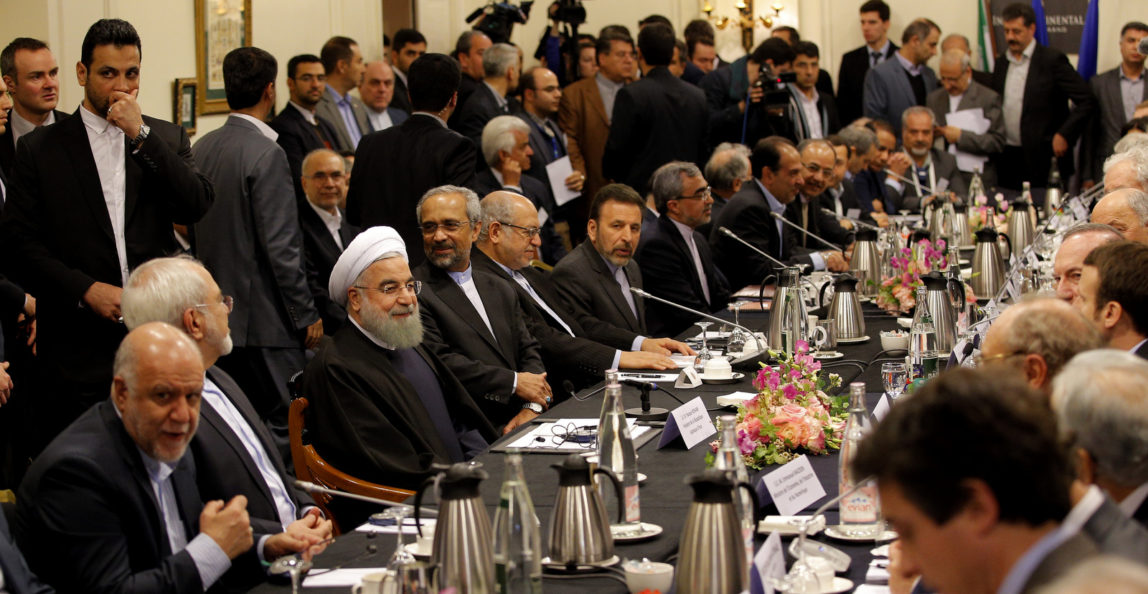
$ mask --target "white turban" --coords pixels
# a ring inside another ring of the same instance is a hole
[[[395,229],[385,226],[376,226],[361,232],[345,249],[332,269],[328,286],[330,298],[341,306],[347,307],[347,292],[361,273],[382,256],[391,253],[398,252],[405,261],[409,261],[404,241]]]

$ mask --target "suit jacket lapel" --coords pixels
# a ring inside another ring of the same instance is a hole
[[[1123,120],[1124,109],[1120,79],[1120,66],[1117,66],[1116,76],[1110,77],[1104,81],[1105,85],[1109,87],[1107,92],[1101,96],[1107,95],[1106,99],[1110,104],[1105,108],[1109,110],[1109,113],[1119,114]],[[1144,85],[1147,89],[1148,85]]]
[[[602,277],[602,286],[614,305],[627,321],[632,330],[637,330],[639,326],[629,305],[622,294],[620,286],[601,256],[589,240],[585,240],[580,248],[587,251],[587,260],[592,268]],[[627,274],[627,279],[631,281],[631,286],[634,287],[632,275]],[[638,306],[637,299],[634,306]]]
[[[131,151],[129,139],[125,136],[124,141],[125,145],[124,149],[125,163],[125,195],[124,218],[125,229],[129,227],[132,215],[139,198],[139,191],[142,184],[143,170],[137,162],[131,155]]]
[[[173,492],[176,497],[179,514],[185,528],[185,537],[188,543],[198,534],[198,520],[202,506],[199,499],[195,478],[194,464],[190,452],[185,454],[170,477]]]
[[[161,551],[163,556],[171,555],[170,544],[166,536],[166,526],[160,513],[158,501],[151,485],[149,477],[138,448],[114,410],[114,404],[110,400],[99,403],[101,417],[105,426],[113,435],[112,442],[118,454],[125,461],[137,489],[151,504],[146,513],[154,528],[150,530],[156,550]]]
[[[480,295],[484,295],[483,304],[488,318],[497,339],[497,345],[504,358],[516,368],[517,356],[517,344],[512,333],[508,322],[511,312],[501,310],[492,306],[494,297],[497,293],[498,287],[494,283],[501,282],[480,273],[472,265],[473,279]]]
[[[694,264],[693,256],[686,241],[672,221],[665,215],[658,218],[658,226],[662,228],[662,232],[668,234],[672,242],[679,252],[681,258],[688,263],[688,268],[692,273],[689,280],[694,291],[697,295],[704,298],[704,292],[702,288],[699,275]],[[695,240],[695,244],[698,246],[699,256],[702,256],[701,245],[704,241],[699,242]]]
[[[110,218],[102,191],[102,186],[88,137],[81,116],[78,111],[59,124],[74,141],[65,143],[65,150],[69,155],[70,164],[73,168],[81,191],[87,203],[93,212],[94,220],[106,234],[107,238],[114,242],[114,235]]]
[[[592,110],[596,112],[603,123],[605,127],[609,127],[611,121],[606,112],[603,100],[599,91],[596,79],[591,78],[588,86],[589,90],[587,94]]]
[[[466,323],[495,351],[501,354],[503,352],[496,342],[494,337],[481,318],[472,303],[453,279],[444,271],[428,263],[427,267],[431,274],[432,286],[437,296],[453,311],[459,313]]]

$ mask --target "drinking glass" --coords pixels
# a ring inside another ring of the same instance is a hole
[[[727,352],[735,352],[739,353],[744,351],[745,346],[747,339],[745,332],[740,329],[739,314],[743,302],[737,301],[730,306],[735,315],[734,326],[727,339]]]
[[[712,322],[695,322],[701,328],[702,340],[702,347],[695,358],[694,367],[698,372],[704,374],[705,364],[713,357],[708,349],[707,338],[706,332],[708,327],[712,325]]]
[[[388,564],[387,569],[393,571],[398,572],[405,566],[416,562],[415,556],[410,552],[406,550],[404,534],[405,528],[404,524],[406,519],[411,513],[411,509],[406,507],[396,507],[385,509],[382,517],[394,520],[397,530],[396,548]]]
[[[790,520],[798,527],[798,551],[796,561],[784,578],[780,580],[774,580],[774,586],[782,592],[789,594],[816,594],[822,591],[820,582],[815,571],[806,559],[805,542],[807,537],[808,527],[813,518],[806,516],[802,516]]]
[[[908,372],[906,363],[901,362],[884,362],[881,367],[883,384],[886,395],[894,401],[899,399],[907,383]]]

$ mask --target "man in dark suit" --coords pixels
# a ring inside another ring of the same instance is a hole
[[[321,149],[310,154],[304,161],[302,182],[306,196],[306,204],[299,205],[299,220],[302,233],[308,282],[315,305],[323,322],[324,333],[331,337],[346,321],[346,310],[333,301],[328,292],[328,287],[331,271],[344,249],[359,232],[358,228],[346,222],[344,213],[337,205],[345,199],[347,188],[347,176],[345,172],[345,160],[333,151]]]
[[[5,591],[14,594],[52,594],[54,590],[42,582],[33,574],[11,535],[5,514],[0,514],[0,576]]]
[[[781,39],[771,37],[758,45],[753,52],[734,61],[729,67],[715,70],[702,79],[698,86],[705,92],[709,111],[709,143],[715,145],[725,141],[754,146],[761,139],[771,135],[788,133],[792,125],[787,116],[785,107],[774,107],[768,110],[764,102],[766,87],[758,84],[762,67],[766,66],[775,74],[790,72],[795,55],[794,49]]]
[[[541,66],[525,71],[520,81],[523,111],[516,115],[530,126],[531,167],[524,172],[541,183],[548,198],[535,204],[547,204],[547,218],[553,220],[559,232],[569,239],[568,206],[557,207],[546,169],[546,165],[568,155],[567,137],[556,120],[563,91],[555,73]],[[567,189],[576,192],[582,192],[585,175],[579,171],[573,171],[564,182]]]
[[[362,137],[372,131],[367,116],[366,108],[360,99],[351,95],[350,91],[359,86],[365,69],[362,55],[356,42],[348,37],[336,36],[328,40],[322,48],[320,55],[326,78],[326,89],[321,95],[315,112],[332,124],[336,133],[334,140],[339,150],[356,150]]]
[[[347,218],[349,223],[364,228],[386,224],[397,230],[409,246],[422,246],[422,234],[412,214],[418,201],[427,190],[442,185],[473,186],[476,169],[477,150],[473,142],[459,134],[446,128],[446,119],[456,107],[456,93],[461,74],[457,62],[445,55],[428,53],[410,66],[410,96],[415,113],[403,125],[367,135],[356,154],[356,165],[352,170],[347,200]],[[422,250],[411,250],[411,262],[416,265],[423,260]]]
[[[462,107],[482,83],[484,78],[483,59],[484,52],[494,44],[485,33],[473,29],[462,32],[456,41],[454,53],[451,55],[459,61],[462,74],[459,90],[458,104]],[[447,124],[454,129],[460,111],[456,111]]]
[[[879,213],[888,216],[896,212],[903,186],[890,183],[897,180],[891,177],[890,172],[904,177],[912,166],[912,162],[907,153],[897,150],[898,141],[890,123],[878,120],[871,123],[875,131],[875,151],[869,156],[868,165],[853,177],[854,185],[859,197],[859,203],[867,206],[871,211],[870,216],[876,217]]]
[[[307,283],[297,205],[291,190],[290,173],[284,152],[275,142],[275,133],[263,122],[275,102],[276,61],[269,53],[251,46],[230,51],[223,61],[224,82],[231,114],[224,126],[205,135],[192,149],[206,176],[216,185],[216,201],[211,211],[193,229],[196,252],[227,294],[237,298],[232,320],[235,350],[220,363],[253,398],[257,410],[280,441],[281,452],[288,457],[286,417],[290,399],[286,381],[305,366],[304,347],[316,348],[324,330]]]
[[[394,68],[396,78],[394,96],[392,102],[393,106],[408,113],[412,113],[418,109],[414,105],[409,93],[409,70],[412,64],[427,52],[427,42],[425,38],[419,31],[412,29],[401,29],[395,33],[390,53],[391,57],[390,63]],[[418,250],[413,251],[417,254]]]
[[[928,96],[926,103],[936,117],[937,131],[948,147],[955,146],[958,151],[987,159],[981,166],[981,177],[987,191],[996,185],[996,173],[991,160],[1003,149],[1005,140],[1000,96],[996,92],[973,79],[974,72],[970,66],[969,55],[960,50],[949,50],[942,55],[939,70],[942,88],[936,90]],[[988,130],[982,133],[960,128],[947,122],[946,115],[952,111],[979,110],[981,116],[989,121]],[[967,183],[971,181],[973,171],[962,170],[961,176]]]
[[[698,226],[696,230],[709,240],[714,221],[731,198],[741,190],[744,184],[752,180],[750,173],[751,166],[749,158],[750,150],[743,145],[732,143],[723,143],[716,147],[705,166],[704,176],[709,185],[713,203],[711,209],[710,221]]]
[[[911,165],[902,172],[896,164],[890,164],[890,169],[911,181],[906,182],[890,176],[886,183],[897,191],[894,200],[895,210],[907,210],[920,214],[935,198],[942,197],[954,203],[961,202],[967,198],[968,184],[957,168],[955,157],[934,147],[934,131],[937,124],[931,110],[927,107],[915,106],[904,111],[902,115],[902,145]]]
[[[511,114],[511,94],[517,90],[520,71],[518,51],[514,46],[504,43],[498,43],[487,49],[483,56],[484,78],[464,104],[459,104],[456,122],[453,129],[472,140],[476,146],[481,145],[483,129],[490,120],[500,115]]]
[[[129,333],[116,353],[112,396],[87,410],[37,457],[20,487],[14,533],[31,569],[59,591],[172,592],[205,592],[234,564],[259,564],[253,546],[254,538],[242,495],[203,504],[196,488],[196,468],[191,456],[185,455],[198,424],[201,392],[204,382],[204,366],[195,343],[179,330],[165,323],[150,323]],[[283,537],[268,538],[262,553],[272,559],[285,551],[274,547]]]
[[[26,290],[38,296],[37,321],[37,350],[45,382],[36,406],[44,406],[43,427],[38,431],[45,443],[93,403],[106,398],[113,354],[124,334],[119,311],[120,289],[131,268],[147,260],[177,250],[171,224],[192,224],[199,220],[212,204],[214,194],[210,182],[196,171],[186,133],[178,126],[142,115],[136,97],[139,86],[140,40],[131,24],[116,18],[97,21],[88,31],[77,71],[85,97],[75,116],[24,137],[8,184],[2,235],[16,269],[14,273]]]
[[[679,79],[667,69],[674,52],[674,32],[668,25],[655,23],[642,28],[638,35],[639,63],[645,73],[642,78],[618,91],[613,117],[602,163],[605,178],[625,183],[644,195],[651,173],[668,161],[681,160],[697,164],[705,162],[706,152],[707,115],[705,94],[696,87]]]
[[[1120,41],[1121,65],[1094,77],[1089,82],[1090,88],[1097,100],[1097,110],[1092,123],[1086,130],[1084,146],[1082,150],[1082,181],[1097,183],[1103,178],[1103,162],[1113,151],[1113,147],[1119,139],[1122,126],[1132,118],[1137,105],[1148,100],[1148,86],[1145,82],[1145,56],[1137,50],[1142,39],[1148,36],[1148,24],[1140,22],[1129,22],[1122,28]]]
[[[1096,102],[1087,84],[1073,68],[1061,51],[1039,45],[1035,39],[1035,14],[1029,4],[1020,2],[1007,6],[1002,14],[1008,49],[997,58],[993,74],[993,89],[1002,96],[1005,137],[1005,146],[996,163],[999,186],[1019,192],[1024,181],[1030,182],[1033,188],[1044,188],[1047,184],[1052,157],[1056,156],[1062,180],[1068,179],[1074,172],[1072,146],[1080,136],[1096,109]]]
[[[1128,351],[1148,359],[1148,286],[1142,280],[1142,271],[1148,269],[1148,245],[1128,240],[1107,243],[1095,249],[1085,257],[1078,287],[1078,299],[1073,303],[1088,318],[1093,321],[1110,348]]]
[[[892,58],[899,47],[888,38],[888,31],[890,23],[890,9],[883,0],[869,0],[860,7],[860,21],[862,33],[866,44],[843,55],[839,71],[836,96],[841,122],[850,123],[863,115],[863,95],[865,79],[869,69]]]
[[[610,325],[631,338],[630,350],[641,350],[665,354],[672,352],[692,354],[692,350],[683,343],[667,338],[649,338],[645,316],[645,304],[629,288],[643,288],[640,267],[632,259],[640,237],[642,225],[642,211],[647,207],[641,197],[629,187],[621,184],[610,184],[599,191],[592,204],[587,229],[588,240],[581,244],[555,267],[551,277],[558,294],[568,311],[580,319],[595,318]]]
[[[647,292],[667,300],[697,310],[709,313],[724,310],[729,301],[730,291],[724,275],[715,267],[707,239],[695,229],[709,220],[713,199],[700,170],[691,163],[678,161],[665,164],[656,170],[651,179],[651,189],[660,214],[656,224],[643,232],[635,255]],[[647,308],[647,320],[652,334],[675,336],[691,327],[698,316],[651,300]]]
[[[905,557],[916,563],[928,588],[943,592],[1036,592],[1096,552],[1096,546],[1065,518],[1071,507],[1070,492],[1074,467],[1063,446],[1055,417],[1045,396],[1016,377],[1003,377],[988,370],[958,369],[940,375],[891,412],[863,442],[851,466],[858,476],[875,476],[881,511],[898,533],[915,535],[900,542]],[[945,446],[956,439],[963,440],[959,450]]]
[[[744,184],[742,190],[730,200],[715,223],[709,239],[713,250],[714,260],[729,281],[731,290],[736,291],[748,285],[760,284],[766,276],[775,272],[774,264],[719,230],[724,227],[774,258],[790,264],[839,271],[847,270],[847,266],[840,252],[799,246],[797,234],[772,215],[784,216],[787,205],[795,200],[804,182],[805,171],[798,150],[786,138],[770,137],[760,141],[751,154],[751,166],[757,176],[753,182]]]
[[[791,106],[790,111],[793,122],[793,140],[799,143],[807,139],[823,138],[836,132],[841,126],[838,115],[838,110],[831,91],[826,92],[817,85],[819,69],[819,48],[813,42],[801,41],[793,45],[796,56],[793,63],[793,68],[797,78],[796,82],[788,85],[791,97]]]
[[[835,217],[822,211],[822,206],[830,188],[836,180],[834,172],[836,161],[836,152],[827,140],[810,139],[798,145],[804,171],[803,183],[798,198],[787,205],[785,215],[790,222],[851,252],[851,246],[854,240],[854,234],[842,226]],[[796,244],[802,248],[823,250],[828,246],[814,238],[798,231],[796,237]]]
[[[937,88],[936,74],[925,63],[936,54],[941,31],[935,23],[928,19],[917,19],[906,27],[902,36],[903,46],[895,53],[893,58],[872,68],[866,76],[863,97],[864,116],[893,123],[895,133],[900,134],[901,114],[911,106],[924,106],[929,93]]]
[[[59,95],[58,68],[56,59],[45,42],[21,36],[8,44],[0,53],[0,70],[13,102],[6,130],[0,134],[0,170],[11,172],[18,140],[22,136],[41,126],[50,125],[68,116],[57,109]]]
[[[464,384],[491,424],[507,433],[535,417],[549,407],[552,397],[538,342],[528,331],[515,292],[496,278],[473,269],[470,256],[471,248],[481,226],[481,207],[477,195],[465,188],[446,186],[430,190],[417,207],[418,220],[423,229],[423,247],[428,260],[414,270],[415,277],[425,283],[426,290],[421,297],[422,320],[427,333],[426,344]]]
[[[538,257],[551,266],[567,254],[567,252],[548,215],[556,210],[548,189],[541,182],[525,173],[532,168],[532,148],[530,144],[530,126],[520,118],[506,115],[495,117],[486,126],[483,133],[482,149],[487,166],[479,171],[476,177],[474,190],[481,196],[500,190],[515,192],[531,200],[537,208],[547,213],[547,219],[540,228],[542,246]]]
[[[370,62],[366,65],[362,83],[359,86],[360,97],[365,105],[372,131],[378,131],[402,124],[409,117],[409,113],[395,107],[391,107],[394,94],[395,75],[392,67],[385,62]]]
[[[826,138],[833,148],[835,155],[832,179],[828,181],[828,186],[820,198],[820,206],[832,212],[840,226],[847,231],[855,231],[852,219],[860,218],[861,211],[860,204],[856,191],[848,175],[851,147],[840,135],[832,135]]]
[[[288,104],[269,124],[278,135],[276,141],[283,149],[286,154],[298,201],[302,202],[305,198],[300,180],[303,160],[308,153],[321,148],[334,149],[338,147],[336,131],[332,123],[316,114],[316,109],[324,92],[326,78],[320,58],[306,54],[292,57],[287,64],[287,85],[290,97]]]
[[[190,444],[196,470],[196,482],[201,500],[208,501],[243,495],[247,500],[246,509],[253,529],[265,534],[309,534],[319,541],[331,537],[331,523],[321,517],[310,495],[295,487],[269,433],[245,394],[228,374],[214,366],[219,357],[227,355],[232,346],[227,319],[233,303],[221,290],[204,267],[190,258],[156,258],[136,268],[125,287],[123,302],[125,323],[130,330],[150,322],[166,322],[183,331],[194,341],[202,357],[206,371],[200,406],[200,423]],[[254,565],[236,565],[221,580],[229,589],[248,590],[266,579],[266,573]]]

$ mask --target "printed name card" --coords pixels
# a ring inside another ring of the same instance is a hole
[[[815,473],[807,457],[803,455],[765,475],[762,479],[781,515],[796,515],[813,503],[825,496],[826,492]]]
[[[675,388],[681,388],[685,389],[694,388],[702,384],[701,378],[692,364],[690,364],[683,367],[675,382]]]
[[[778,532],[773,531],[755,555],[753,561],[754,566],[751,575],[750,594],[774,594],[774,579],[781,580],[786,576],[785,559],[781,543],[781,538]]]
[[[707,438],[718,433],[700,397],[695,398],[678,407],[671,412],[656,449],[661,449],[674,442],[680,440],[688,450]]]
[[[882,395],[872,414],[874,419],[879,424],[888,413],[891,407],[891,404],[886,393]]]

